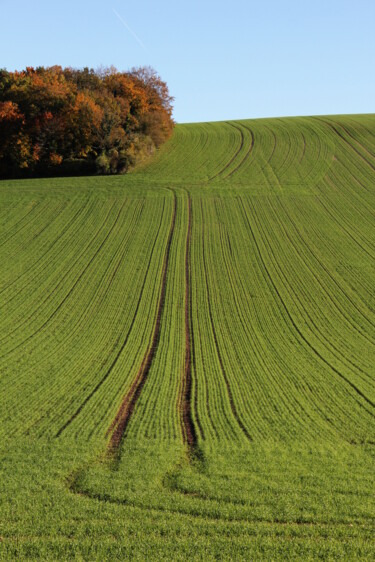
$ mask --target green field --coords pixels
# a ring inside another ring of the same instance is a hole
[[[127,176],[1,181],[0,189],[0,559],[61,560],[375,560],[375,115],[270,119],[179,125],[151,163]]]

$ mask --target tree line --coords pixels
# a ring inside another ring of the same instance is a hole
[[[174,124],[172,116],[172,100],[167,85],[151,67],[137,68],[127,72],[119,72],[114,67],[97,70],[87,68],[79,69],[54,67],[41,67],[12,72],[0,69],[0,177],[24,177],[43,174],[124,173],[149,156],[171,135]]]

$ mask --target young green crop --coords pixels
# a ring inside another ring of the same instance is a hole
[[[0,555],[1,559],[83,560],[215,560],[219,559],[296,560],[374,559],[375,344],[374,257],[375,115],[253,120],[179,126],[151,163],[127,176],[0,182],[0,434]]]

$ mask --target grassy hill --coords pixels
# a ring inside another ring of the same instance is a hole
[[[4,181],[0,182],[0,559],[84,560],[163,559],[337,560],[374,559],[375,379],[375,115],[250,120],[180,125],[152,162],[126,176]]]

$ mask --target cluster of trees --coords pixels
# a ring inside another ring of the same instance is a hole
[[[61,173],[86,173],[95,170],[100,173],[120,173],[125,172],[150,154],[171,135],[174,124],[172,117],[172,98],[169,94],[168,87],[151,67],[136,68],[128,72],[119,72],[114,68],[98,70],[65,68],[54,66],[47,68],[41,67],[12,72],[0,69],[0,177],[15,177],[53,172],[57,170]]]

